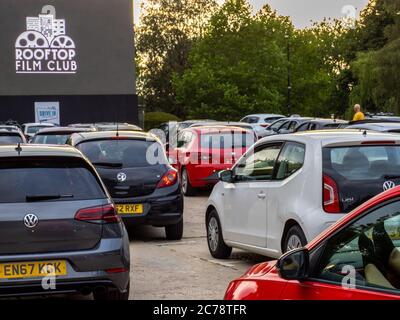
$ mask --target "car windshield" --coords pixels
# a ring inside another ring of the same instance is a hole
[[[69,134],[63,134],[59,135],[38,135],[33,138],[32,143],[37,144],[46,144],[61,145],[66,144],[70,136]]]
[[[80,151],[86,155],[93,164],[98,165],[110,166],[117,165],[127,168],[132,167],[145,167],[158,164],[154,159],[161,157],[161,160],[167,162],[162,145],[153,141],[138,140],[132,139],[119,140],[113,139],[109,139],[107,140],[101,140],[87,141],[80,144],[77,147]]]
[[[247,132],[241,132],[237,132],[225,133],[204,133],[200,135],[200,142],[201,148],[218,149],[243,148],[248,148],[254,144],[255,140],[254,135]]]
[[[18,135],[0,135],[0,145],[16,144],[21,143],[23,142],[22,137]]]
[[[4,160],[0,161],[0,203],[22,203],[32,201],[32,199],[46,199],[54,201],[105,199],[105,194],[99,182],[91,171],[85,165],[82,160],[74,160],[66,158],[54,159],[49,159],[25,158],[21,160]]]

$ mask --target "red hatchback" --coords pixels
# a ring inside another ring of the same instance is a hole
[[[376,197],[362,205],[330,228],[304,248],[295,250],[283,255],[279,261],[267,262],[255,266],[239,279],[232,282],[229,286],[225,296],[226,300],[363,300],[400,299],[400,187],[396,187]]]
[[[215,185],[218,181],[218,172],[231,168],[236,162],[255,142],[255,137],[253,132],[242,128],[219,126],[205,126],[203,127],[189,128],[179,132],[177,140],[177,145],[175,149],[169,151],[169,157],[172,164],[179,172],[181,179],[183,193],[187,196],[194,196],[198,188],[204,188]]]

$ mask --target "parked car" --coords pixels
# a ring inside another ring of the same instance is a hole
[[[347,121],[336,119],[314,119],[305,122],[298,126],[294,131],[295,132],[313,131],[320,130],[325,130],[336,129],[349,123]]]
[[[354,124],[347,127],[349,129],[368,130],[381,132],[394,133],[400,133],[400,122],[379,122],[375,123],[372,123]]]
[[[253,267],[243,276],[230,284],[224,299],[233,300],[344,300],[400,300],[400,186],[379,195],[356,209],[342,220],[332,226],[304,248],[296,249],[286,254],[277,261],[262,263]]]
[[[93,128],[84,128],[62,127],[52,127],[48,128],[42,129],[37,133],[35,135],[31,140],[31,144],[47,144],[62,145],[66,144],[72,134],[77,133],[88,132],[92,132],[97,130]]]
[[[265,129],[266,128],[270,125],[277,120],[284,118],[285,118],[285,116],[276,114],[255,114],[253,115],[249,115],[244,118],[240,120],[240,122],[247,123],[252,125],[254,130],[257,132],[258,136],[261,136]]]
[[[300,118],[290,117],[292,118],[287,118],[281,119],[271,124],[265,131],[260,134],[261,137],[268,137],[266,136],[285,134],[294,133],[296,129],[297,128],[305,122],[313,120],[313,118]]]
[[[26,145],[0,146],[0,208],[0,296],[19,295],[44,295],[74,293],[94,294],[94,298],[99,300],[110,299],[127,300],[129,293],[129,277],[130,261],[129,240],[126,231],[104,186],[94,168],[76,149],[69,147]],[[56,275],[55,286],[47,289],[42,285],[42,279],[50,274]]]
[[[96,168],[108,189],[116,205],[118,213],[127,226],[138,225],[151,225],[157,227],[165,227],[167,240],[181,240],[183,232],[183,198],[177,171],[169,164],[161,142],[152,135],[147,133],[130,131],[117,132],[108,131],[104,132],[81,133],[72,135],[69,143],[86,155]]]
[[[95,123],[94,125],[97,130],[100,131],[143,131],[143,129],[136,125],[131,124],[127,123]]]
[[[255,137],[258,141],[258,136],[257,132],[252,125],[247,123],[241,122],[215,122],[211,123],[207,122],[200,122],[190,126],[190,128],[202,127],[207,126],[211,126],[222,127],[220,126],[229,127],[236,127],[248,130],[254,132]]]
[[[362,132],[350,130],[333,130],[331,131],[316,131],[269,137],[259,141],[229,170],[220,173],[220,182],[215,186],[206,206],[206,225],[210,254],[216,258],[229,258],[233,247],[240,248],[277,259],[282,253],[305,245],[317,235],[365,201],[387,189],[400,184],[400,138],[394,135],[370,132],[366,135]]]
[[[206,127],[191,128],[183,130],[179,133],[177,145],[175,149],[170,150],[169,155],[170,161],[178,171],[182,182],[182,190],[185,196],[195,196],[198,189],[214,186],[218,181],[218,172],[230,168],[246,151],[256,140],[254,135],[251,131],[239,128],[222,126],[223,127],[205,126]]]
[[[36,133],[42,129],[51,127],[55,127],[55,125],[51,123],[26,123],[22,125],[22,130],[27,140],[30,140]]]
[[[25,144],[27,142],[25,137],[22,132],[18,129],[9,127],[9,128],[0,127],[0,145],[15,145],[19,143],[21,144]]]

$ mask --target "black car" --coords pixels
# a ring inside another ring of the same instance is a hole
[[[349,123],[346,121],[335,119],[314,119],[305,122],[300,125],[296,128],[294,132],[314,131],[317,130],[326,130],[337,129],[342,126],[343,126]]]
[[[73,134],[69,142],[87,156],[97,170],[108,189],[116,205],[119,214],[127,226],[142,224],[151,225],[157,227],[165,227],[167,240],[181,240],[183,233],[183,197],[177,172],[168,162],[162,143],[151,134],[139,132],[95,132]]]
[[[93,128],[85,128],[63,127],[54,127],[50,128],[41,129],[38,133],[37,132],[30,142],[30,143],[35,144],[45,144],[62,145],[66,144],[71,135],[75,133],[90,132],[97,131]]]

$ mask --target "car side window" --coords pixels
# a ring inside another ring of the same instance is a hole
[[[279,127],[278,131],[283,130],[288,130],[291,122],[289,121],[286,122],[281,125],[281,127]]]
[[[292,121],[290,124],[288,129],[291,131],[294,131],[298,124],[296,121]]]
[[[187,142],[187,136],[185,132],[181,132],[178,134],[177,143],[177,148],[182,148],[186,146]]]
[[[278,159],[277,164],[277,171],[275,179],[278,180],[284,180],[292,175],[302,168],[305,158],[305,146],[301,144],[289,142],[290,143],[286,143]]]
[[[273,174],[277,158],[280,152],[282,144],[275,144],[273,145],[265,146],[259,149],[256,149],[255,152],[249,152],[238,164],[235,168],[235,175],[237,182],[252,181],[267,181],[272,179]]]
[[[310,123],[305,123],[301,125],[300,125],[297,130],[297,132],[303,132],[308,130],[309,124]]]
[[[315,278],[326,280],[347,286],[353,279],[353,284],[358,288],[374,290],[388,290],[400,294],[400,200],[397,200],[381,207],[371,212],[338,233],[328,240],[315,273]]]

